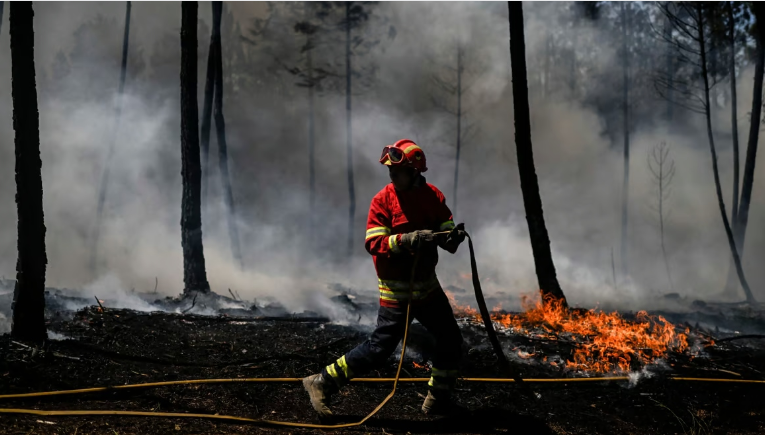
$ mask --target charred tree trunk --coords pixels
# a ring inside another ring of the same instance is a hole
[[[208,54],[202,118],[201,123],[201,144],[202,166],[201,174],[202,180],[202,189],[201,198],[203,210],[207,210],[208,204],[209,155],[211,122],[212,115],[213,95],[215,83],[215,49],[214,36],[216,31],[215,26],[220,24],[213,19],[213,28],[209,45]],[[213,18],[215,14],[215,5],[213,2]]]
[[[669,125],[673,119],[673,109],[674,104],[673,100],[674,80],[674,70],[673,51],[670,44],[667,44],[666,61],[666,65],[667,83],[668,81],[666,100],[667,100],[666,115],[666,120]],[[672,40],[672,26],[670,18],[665,16],[664,38],[668,41]],[[666,7],[669,8],[671,4],[667,3]]]
[[[348,244],[348,256],[350,257],[353,251],[354,218],[355,212],[355,194],[352,149],[352,122],[351,99],[352,82],[351,67],[351,15],[350,13],[352,2],[346,2],[346,51],[345,55],[346,59],[346,114],[347,144],[347,172],[349,192],[349,221]]]
[[[197,2],[183,1],[182,6],[181,51],[181,129],[182,175],[183,184],[181,228],[184,268],[184,294],[188,295],[196,292],[209,293],[210,289],[206,274],[202,237],[200,195],[201,197],[201,171],[198,124],[197,83],[197,26],[198,6]]]
[[[733,154],[733,200],[731,212],[731,224],[739,255],[742,255],[741,243],[736,237],[739,221],[738,217],[739,207],[739,197],[740,161],[738,135],[737,120],[737,102],[735,68],[735,24],[732,6],[732,2],[726,2],[726,10],[728,17],[728,24],[730,48],[729,65],[729,72],[731,79],[731,119]],[[736,281],[735,266],[731,258],[725,292],[732,292],[736,286]]]
[[[313,44],[312,30],[307,30],[305,47],[306,51],[306,71],[308,83],[307,91],[308,95],[308,142],[309,172],[309,243],[313,246],[316,231],[315,226],[315,129],[314,86],[315,86],[312,54]],[[305,2],[305,22],[308,23],[311,15],[310,2]]]
[[[753,2],[753,8],[758,30],[755,40],[756,46],[755,73],[754,78],[753,95],[750,125],[739,209],[738,214],[738,222],[734,223],[734,237],[739,256],[743,257],[745,237],[746,232],[753,185],[755,164],[756,160],[762,106],[763,78],[765,70],[765,6],[758,2]],[[738,272],[733,263],[730,273]],[[735,284],[726,290],[733,291]]]
[[[31,2],[12,2],[9,8],[12,83],[13,125],[15,132],[15,178],[17,190],[16,197],[18,220],[18,245],[17,274],[14,292],[12,325],[11,336],[16,339],[33,342],[43,342],[47,337],[44,315],[45,304],[44,293],[47,259],[46,254],[43,206],[43,186],[42,182],[39,131],[39,118],[35,77],[33,11]]]
[[[624,3],[620,3],[621,7],[622,29],[622,45],[623,57],[622,61],[623,71],[623,120],[624,140],[623,153],[624,157],[622,199],[621,236],[621,250],[620,254],[622,276],[626,278],[628,271],[627,250],[628,252],[628,208],[630,148],[629,139],[629,60],[628,48],[627,13]]]
[[[756,303],[744,274],[725,207],[718,168],[716,151],[713,137],[711,120],[710,93],[706,51],[703,7],[703,3],[699,2],[696,6],[699,28],[699,46],[701,69],[701,73],[704,85],[704,103],[707,132],[712,158],[714,178],[718,203],[723,222],[724,228],[726,233],[738,276],[745,293],[748,302],[752,304]]]
[[[457,93],[457,112],[456,116],[457,120],[456,155],[455,160],[454,190],[453,197],[453,211],[456,215],[457,203],[458,181],[460,155],[461,149],[461,128],[462,108],[461,104],[462,94],[462,75],[463,69],[462,48],[458,43],[457,52],[457,85],[456,89]]]
[[[730,53],[729,60],[729,72],[731,79],[731,120],[732,126],[733,164],[734,177],[733,184],[733,199],[731,221],[734,227],[737,225],[738,218],[739,196],[739,147],[737,121],[737,106],[735,52],[735,26],[732,2],[728,1],[726,6],[729,22]]]
[[[545,57],[543,75],[543,79],[544,81],[542,89],[543,94],[543,98],[548,99],[550,90],[550,85],[551,67],[550,69],[552,54],[553,56],[552,49],[553,42],[551,33],[549,31],[546,33],[545,44]]]
[[[530,115],[526,71],[524,28],[522,2],[509,1],[508,6],[509,10],[510,50],[515,124],[515,138],[520,179],[536,270],[541,293],[546,303],[553,297],[567,307],[566,299],[558,282],[550,248],[550,242],[544,220],[542,205],[534,163],[531,136]]]
[[[2,28],[2,22],[4,6],[4,2],[0,0],[0,32]]]
[[[568,82],[569,86],[570,98],[572,99],[576,98],[576,50],[578,42],[578,33],[579,19],[576,15],[573,22],[573,28],[571,29],[572,35],[571,34],[572,40],[569,63],[569,78]]]
[[[220,25],[222,13],[222,1],[213,1],[214,12],[213,16],[214,24],[213,36],[215,48],[215,69],[214,114],[219,152],[218,156],[220,173],[228,219],[229,233],[232,253],[240,268],[244,268],[236,222],[235,206],[228,165],[227,148],[223,110],[222,50],[221,43]]]
[[[98,249],[98,245],[103,217],[103,213],[110,174],[111,162],[113,157],[121,121],[122,103],[122,98],[124,91],[128,54],[130,21],[131,13],[131,1],[126,1],[126,10],[122,54],[120,80],[118,89],[115,126],[113,130],[102,175],[97,206],[95,233],[93,238],[91,250],[90,267],[91,273],[94,277],[97,273]]]
[[[308,84],[308,143],[309,165],[309,219],[310,243],[313,244],[315,233],[315,139],[315,119],[314,96],[314,87],[311,40],[310,34],[307,41],[308,50],[306,54]]]

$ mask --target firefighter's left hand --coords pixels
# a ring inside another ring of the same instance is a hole
[[[446,237],[440,245],[443,249],[453,254],[457,251],[458,247],[464,240],[466,236],[466,232],[464,230],[464,223],[460,223],[446,235]]]
[[[466,236],[466,232],[464,230],[464,223],[459,223],[447,236],[447,243],[453,243],[457,245],[461,244],[464,240]]]

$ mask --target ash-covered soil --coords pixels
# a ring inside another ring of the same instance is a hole
[[[230,316],[207,316],[161,312],[147,313],[90,306],[75,313],[60,311],[50,318],[51,340],[40,350],[12,342],[8,335],[0,336],[0,394],[17,393],[200,378],[302,377],[315,373],[366,337],[369,331],[359,327],[333,325],[319,319],[251,320]],[[673,375],[741,379],[763,379],[765,353],[759,339],[730,341],[710,346],[696,354],[670,355],[661,366],[651,368],[653,376],[640,376],[637,382],[555,383],[528,384],[543,397],[536,401],[515,384],[460,382],[456,399],[473,413],[464,419],[425,417],[419,411],[426,385],[400,383],[396,395],[382,411],[361,427],[326,431],[330,433],[427,434],[509,433],[520,434],[765,434],[764,384],[682,382],[669,380]],[[2,400],[1,408],[30,408],[52,410],[120,410],[215,414],[284,421],[318,423],[301,383],[255,384],[236,383],[161,387],[53,397]],[[112,416],[58,417],[6,414],[0,418],[0,434],[202,434],[315,433],[315,429],[279,428],[187,418],[116,417]],[[566,343],[537,342],[533,338],[501,335],[516,370],[529,379],[583,376],[539,361],[541,354],[566,358]],[[353,383],[334,400],[339,422],[359,421],[390,393],[391,384]],[[463,322],[465,339],[463,377],[501,377],[482,328]],[[422,328],[414,324],[403,377],[429,377],[428,369],[414,367],[413,362],[424,363],[432,345]],[[367,376],[393,377],[399,353],[395,353],[384,368]],[[536,358],[521,361],[511,350],[535,354]]]

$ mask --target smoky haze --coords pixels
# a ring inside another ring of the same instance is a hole
[[[224,102],[232,181],[245,268],[241,270],[231,255],[217,159],[217,142],[212,132],[208,200],[203,209],[204,248],[211,289],[221,295],[234,288],[244,299],[276,299],[292,310],[327,310],[334,282],[375,298],[375,272],[363,245],[367,208],[373,195],[388,182],[386,170],[377,163],[381,147],[404,137],[417,141],[427,153],[429,171],[424,175],[453,201],[456,118],[433,106],[433,76],[454,61],[457,43],[464,46],[473,81],[462,102],[475,132],[462,143],[456,221],[465,223],[475,242],[484,290],[498,296],[505,308],[517,308],[518,295],[537,290],[515,156],[506,5],[502,3],[424,3],[391,2],[372,6],[369,22],[355,33],[380,43],[352,59],[355,67],[369,67],[375,76],[361,77],[353,99],[353,145],[356,188],[355,243],[352,259],[345,258],[348,210],[344,78],[330,76],[316,99],[316,232],[311,240],[308,213],[307,91],[275,61],[299,64],[304,37],[291,30],[302,15],[290,14],[286,4],[274,2],[269,32],[252,37],[253,20],[266,18],[270,11],[265,3],[225,3],[223,24]],[[729,253],[716,199],[703,117],[676,109],[672,123],[661,117],[666,105],[635,72],[629,195],[629,277],[619,274],[622,168],[620,106],[594,107],[592,99],[618,99],[621,94],[621,63],[617,55],[618,29],[606,16],[594,21],[579,19],[568,3],[525,3],[526,40],[535,162],[558,278],[571,304],[629,309],[656,308],[670,288],[661,254],[656,213],[649,207],[655,195],[646,157],[655,144],[667,141],[677,168],[664,229],[675,291],[689,298],[721,298],[729,263]],[[133,2],[127,81],[99,248],[98,273],[95,277],[88,268],[99,184],[115,120],[125,3],[98,3],[35,3],[35,43],[48,261],[47,286],[89,289],[103,298],[129,290],[152,291],[157,277],[162,295],[177,295],[183,288],[180,231],[181,176],[179,98],[181,4]],[[13,279],[17,252],[9,29],[7,7],[0,35],[0,206],[0,275]],[[763,179],[756,173],[743,265],[755,296],[764,299],[765,270],[759,267],[765,248],[762,229]],[[567,63],[553,64],[550,82],[540,79],[551,35],[568,42],[575,31],[581,48],[573,93],[566,90]],[[726,205],[730,210],[732,181],[729,109],[713,110]],[[454,256],[442,253],[438,272],[443,285],[470,289],[467,245]],[[315,64],[343,73],[344,44],[341,33],[327,36],[313,54]],[[199,105],[201,110],[211,21],[210,2],[199,2]],[[751,102],[753,67],[743,64],[738,81],[739,136],[745,139]],[[617,271],[617,289],[612,276],[612,251]],[[255,46],[242,40],[241,35],[255,40]]]

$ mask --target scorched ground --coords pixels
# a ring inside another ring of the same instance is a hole
[[[711,332],[687,325],[685,333],[696,347],[669,349],[665,355],[647,365],[635,360],[632,364],[634,382],[557,383],[533,384],[533,389],[543,395],[541,401],[533,401],[514,384],[460,382],[457,399],[474,413],[472,419],[461,421],[424,417],[419,411],[425,384],[400,384],[395,398],[375,417],[362,427],[327,433],[396,433],[661,434],[706,433],[757,434],[765,432],[762,401],[765,385],[670,381],[672,376],[761,379],[765,353],[755,338],[712,344]],[[0,390],[3,394],[200,378],[302,377],[315,372],[353,345],[364,340],[368,332],[363,327],[334,325],[318,319],[250,320],[230,315],[216,317],[162,312],[145,313],[94,306],[73,312],[59,311],[53,315],[48,330],[57,333],[43,350],[34,350],[12,342],[6,334],[0,338]],[[300,383],[175,386],[127,391],[3,401],[3,408],[136,410],[230,415],[299,422],[317,422]],[[49,434],[160,434],[173,433],[226,434],[282,432],[311,433],[309,429],[283,429],[188,419],[132,417],[53,417],[5,415],[0,420],[0,433]],[[560,378],[604,375],[567,366],[580,347],[572,336],[551,323],[524,330],[505,328],[498,322],[501,340],[514,366],[526,378]],[[463,377],[497,377],[496,360],[476,319],[456,309],[466,341]],[[343,390],[334,407],[345,421],[357,421],[375,407],[390,391],[391,384],[355,384]],[[431,344],[423,330],[415,323],[402,377],[428,377],[427,357]],[[386,368],[370,376],[390,377],[395,374],[396,356],[390,358]]]

